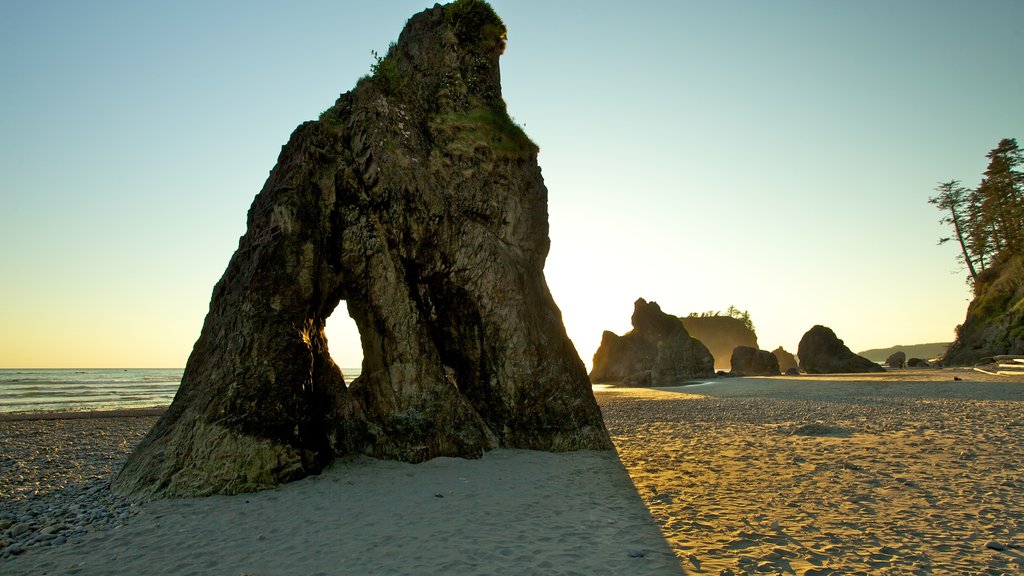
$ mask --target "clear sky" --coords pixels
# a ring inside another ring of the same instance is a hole
[[[1002,137],[1024,138],[1024,1],[655,1],[632,4],[575,0],[494,0],[492,4],[510,30],[501,76],[509,111],[542,149],[539,158],[548,190],[552,246],[545,273],[572,340],[588,365],[604,329],[625,333],[635,298],[643,297],[678,315],[735,306],[750,312],[764,350],[781,345],[794,353],[800,337],[815,323],[829,326],[854,349],[951,340],[970,299],[953,245],[935,246],[945,231],[927,200],[937,182],[954,178],[976,186],[990,150]],[[244,231],[246,212],[294,127],[317,116],[370,69],[372,49],[383,53],[410,16],[433,3],[412,1],[177,1],[173,2],[13,0],[0,2],[0,367],[181,367],[198,336],[212,291]],[[328,324],[332,353],[341,366],[358,366],[361,354],[352,323],[340,309]]]

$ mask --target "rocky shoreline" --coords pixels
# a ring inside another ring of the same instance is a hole
[[[139,410],[95,413],[37,414],[0,415],[0,548],[0,560],[26,553],[33,548],[55,546],[74,541],[91,532],[120,527],[138,511],[128,500],[113,495],[109,489],[111,477],[121,467],[131,450],[155,422],[157,410]]]

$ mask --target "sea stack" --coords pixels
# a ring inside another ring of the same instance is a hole
[[[537,161],[538,148],[509,117],[502,96],[498,60],[505,47],[505,26],[488,4],[478,0],[460,0],[416,14],[374,69],[320,117],[297,127],[248,213],[247,230],[214,291],[204,326],[188,361],[175,401],[131,456],[113,485],[116,492],[142,499],[262,490],[318,471],[338,455],[355,453],[414,463],[439,456],[478,457],[490,448],[505,447],[558,451],[612,448],[583,364],[569,339],[542,272],[548,251],[547,193]],[[329,353],[323,330],[327,319],[342,301],[359,328],[364,356],[361,376],[347,385]]]
[[[800,340],[797,353],[800,369],[809,374],[856,373],[886,372],[884,368],[868,359],[853,353],[835,333],[830,328],[820,325],[814,325]]]
[[[714,377],[714,359],[706,347],[698,340],[690,336],[680,319],[664,312],[656,302],[648,302],[641,298],[634,302],[634,311],[631,319],[633,330],[621,336],[605,330],[600,345],[593,358],[593,368],[589,376],[594,383],[618,383],[643,386],[675,386],[696,378]]]
[[[715,359],[715,370],[731,370],[731,357],[736,347],[743,346],[758,349],[758,344],[756,334],[749,325],[740,318],[724,315],[708,315],[702,316],[693,314],[680,319],[690,336],[700,341],[709,351]]]

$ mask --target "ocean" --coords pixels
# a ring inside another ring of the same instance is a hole
[[[166,406],[170,404],[180,384],[183,370],[179,369],[0,369],[0,413],[44,411],[89,411],[134,408],[145,408]]]
[[[0,413],[55,411],[83,412],[88,411],[162,407],[170,405],[180,384],[183,368],[169,369],[0,369]],[[360,368],[342,368],[347,381],[351,382],[360,372]]]

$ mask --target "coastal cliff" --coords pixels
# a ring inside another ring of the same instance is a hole
[[[1013,354],[1024,354],[1024,255],[1009,258],[1002,264],[988,268],[978,276],[975,286],[975,298],[969,305],[964,323],[957,330],[957,337],[942,360],[946,365],[971,365],[996,355]]]

